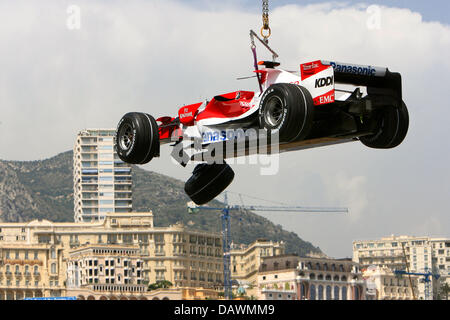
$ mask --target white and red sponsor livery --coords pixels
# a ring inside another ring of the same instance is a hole
[[[184,134],[192,134],[195,136],[201,136],[204,131],[209,129],[213,126],[224,124],[230,124],[234,121],[239,121],[240,123],[247,118],[255,115],[258,111],[260,107],[260,100],[263,94],[272,84],[281,83],[289,83],[301,85],[307,89],[311,93],[315,106],[333,103],[335,99],[334,69],[331,64],[319,60],[300,65],[300,72],[292,72],[273,68],[265,67],[257,71],[262,89],[262,91],[258,93],[247,91],[237,91],[220,95],[215,97],[209,101],[184,106],[179,109],[178,116],[180,123],[183,127]],[[160,129],[160,136],[161,140],[169,139],[173,133],[172,129],[164,126]],[[168,124],[176,118],[164,117],[156,119],[164,124]],[[198,128],[195,130],[188,128],[194,126]]]

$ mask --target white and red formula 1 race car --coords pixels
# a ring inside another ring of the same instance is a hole
[[[300,65],[300,71],[296,73],[278,69],[279,62],[263,61],[258,63],[263,68],[256,70],[261,92],[239,91],[215,96],[212,100],[180,107],[177,117],[162,117],[155,120],[151,115],[144,113],[127,113],[120,121],[117,128],[116,147],[119,157],[125,162],[135,164],[144,164],[159,156],[160,145],[171,143],[174,148],[172,155],[182,166],[191,160],[204,162],[195,167],[192,177],[186,182],[185,190],[189,197],[198,205],[207,203],[227,188],[234,178],[234,172],[223,160],[223,158],[237,156],[237,152],[223,156],[222,161],[205,162],[205,153],[222,148],[224,143],[235,142],[240,137],[235,132],[245,132],[249,130],[267,132],[269,137],[276,134],[278,152],[292,151],[359,140],[369,148],[386,149],[393,148],[401,144],[407,133],[409,125],[409,116],[406,106],[402,100],[401,74],[391,72],[385,68],[324,61],[316,61]],[[249,155],[249,141],[243,145]]]

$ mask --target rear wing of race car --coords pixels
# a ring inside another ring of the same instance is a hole
[[[367,87],[367,94],[370,96],[383,96],[392,98],[394,104],[401,104],[402,98],[402,82],[401,75],[398,73],[391,72],[386,68],[360,65],[328,61],[320,61],[324,65],[329,65],[333,67],[334,73],[334,79],[335,83],[339,83]]]

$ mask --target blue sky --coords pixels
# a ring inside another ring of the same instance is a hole
[[[450,17],[449,13],[450,7],[450,1],[446,0],[388,0],[366,1],[361,0],[357,1],[353,0],[348,0],[344,1],[332,1],[335,2],[340,2],[353,4],[362,3],[366,3],[369,5],[376,4],[393,7],[406,8],[421,13],[425,21],[437,21],[448,24],[450,23]],[[261,0],[225,0],[227,1],[219,0],[188,0],[196,5],[205,6],[209,6],[213,3],[219,2],[225,7],[224,3],[229,3],[238,5],[242,5],[253,10],[261,11]],[[311,4],[315,4],[323,2],[332,2],[330,1],[304,0],[269,0],[269,10],[281,5],[292,4],[302,5]]]

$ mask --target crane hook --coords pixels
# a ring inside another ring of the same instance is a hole
[[[268,43],[268,39],[271,35],[271,29],[269,25],[269,5],[268,0],[262,0],[262,17],[263,25],[260,31],[261,36],[264,38],[264,41],[267,45]],[[267,33],[264,33],[265,30],[267,30]]]

